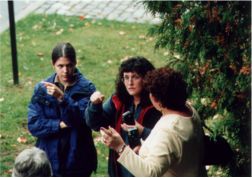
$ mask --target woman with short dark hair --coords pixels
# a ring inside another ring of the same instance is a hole
[[[174,176],[184,177],[185,176],[193,177],[200,176],[206,176],[206,172],[202,163],[203,155],[203,139],[204,135],[200,119],[195,109],[190,104],[186,102],[187,98],[187,86],[180,73],[168,68],[161,68],[148,73],[145,78],[145,86],[150,93],[150,98],[154,107],[162,113],[162,116],[155,126],[150,134],[141,147],[138,155],[125,143],[117,131],[111,127],[107,128],[101,128],[101,132],[103,136],[103,141],[105,145],[118,152],[119,156],[117,161],[134,175],[139,177]]]

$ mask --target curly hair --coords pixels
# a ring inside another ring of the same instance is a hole
[[[140,76],[144,78],[148,71],[154,70],[154,66],[145,58],[141,56],[134,56],[136,57],[131,57],[121,63],[117,77],[115,86],[116,90],[115,94],[116,94],[123,104],[128,105],[132,100],[132,96],[130,96],[126,89],[126,88],[122,80],[124,72],[135,72]],[[142,92],[141,93],[141,102],[143,105],[144,106],[148,105],[151,103],[148,95],[149,95],[147,91],[143,88]]]
[[[176,110],[181,110],[185,108],[185,106],[187,98],[187,83],[183,80],[182,75],[181,73],[174,70],[170,68],[164,67],[152,71],[147,73],[144,80],[144,85],[149,92],[161,103],[163,107]]]

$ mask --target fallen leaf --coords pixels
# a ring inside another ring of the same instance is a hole
[[[141,39],[145,39],[147,37],[144,35],[139,35],[139,37],[137,38]]]
[[[85,19],[85,16],[81,16],[83,15],[79,16],[79,18],[81,21]]]
[[[91,24],[88,22],[86,22],[85,25],[87,27],[89,27]]]
[[[73,32],[75,30],[73,28],[69,28],[68,30],[69,32]]]
[[[59,30],[54,34],[58,35],[62,34],[64,30],[65,29],[61,29]]]
[[[9,79],[11,80],[8,80],[8,83],[13,83],[13,79]]]
[[[127,34],[123,31],[120,31],[119,34],[120,35],[124,35]]]
[[[169,52],[164,52],[163,54],[164,56],[168,56],[169,54]]]
[[[39,29],[39,24],[38,26],[37,24],[33,26],[32,29],[35,30]]]
[[[38,52],[37,55],[39,57],[43,57],[45,55],[41,52]]]
[[[126,56],[119,61],[122,62],[126,60],[132,56]]]
[[[35,46],[37,45],[36,42],[32,41],[32,45]]]
[[[29,70],[29,68],[28,67],[23,65],[23,69],[25,70]]]
[[[27,139],[25,137],[21,136],[17,138],[17,141],[20,143],[26,143],[27,141]]]
[[[12,169],[8,169],[10,170],[6,170],[5,173],[8,174],[12,174]]]
[[[147,42],[148,41],[153,41],[154,39],[155,38],[152,37],[148,38]]]

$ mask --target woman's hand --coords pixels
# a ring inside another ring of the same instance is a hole
[[[102,92],[96,91],[91,95],[90,100],[92,103],[93,104],[98,104],[102,103],[104,99],[104,95],[102,94],[100,93]]]
[[[144,127],[136,121],[135,120],[135,125],[128,125],[125,123],[121,124],[121,128],[125,131],[128,132],[129,128],[136,127],[138,131],[138,134],[141,135],[143,131]]]
[[[137,146],[132,150],[137,154],[139,154],[139,151],[141,147],[139,144],[138,146]]]
[[[135,125],[130,125],[124,124],[126,123],[121,124],[121,128],[125,131],[128,132],[130,129],[135,128],[138,130],[138,135],[141,135],[143,131],[144,127],[136,121],[135,120]],[[135,147],[134,146],[133,151],[137,154],[138,154],[141,147],[141,145],[139,145]]]
[[[60,101],[62,100],[64,95],[63,91],[54,84],[49,82],[43,82],[43,83],[45,86],[47,90],[47,92],[48,94],[53,96],[55,97]]]
[[[135,124],[138,130],[139,135],[141,136],[144,129],[144,126],[143,126],[139,123],[136,121],[135,120]]]
[[[122,138],[118,132],[116,130],[109,126],[109,129],[107,129],[103,127],[100,128],[100,132],[102,136],[102,140],[105,145],[118,152],[119,149],[125,144]]]
[[[69,127],[62,121],[60,121],[60,128],[63,129]]]

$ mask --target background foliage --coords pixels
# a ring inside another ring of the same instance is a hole
[[[226,137],[236,154],[235,167],[230,168],[226,175],[247,176],[251,176],[251,123],[250,119],[251,115],[251,61],[250,57],[251,53],[251,1],[190,1],[147,1],[142,3],[155,15],[160,15],[162,19],[162,23],[150,29],[150,34],[157,35],[156,48],[163,48],[170,52],[168,65],[176,68],[183,73],[190,87],[191,101],[198,110],[201,116],[212,129],[215,134],[221,133]],[[215,167],[213,175],[217,176]]]

